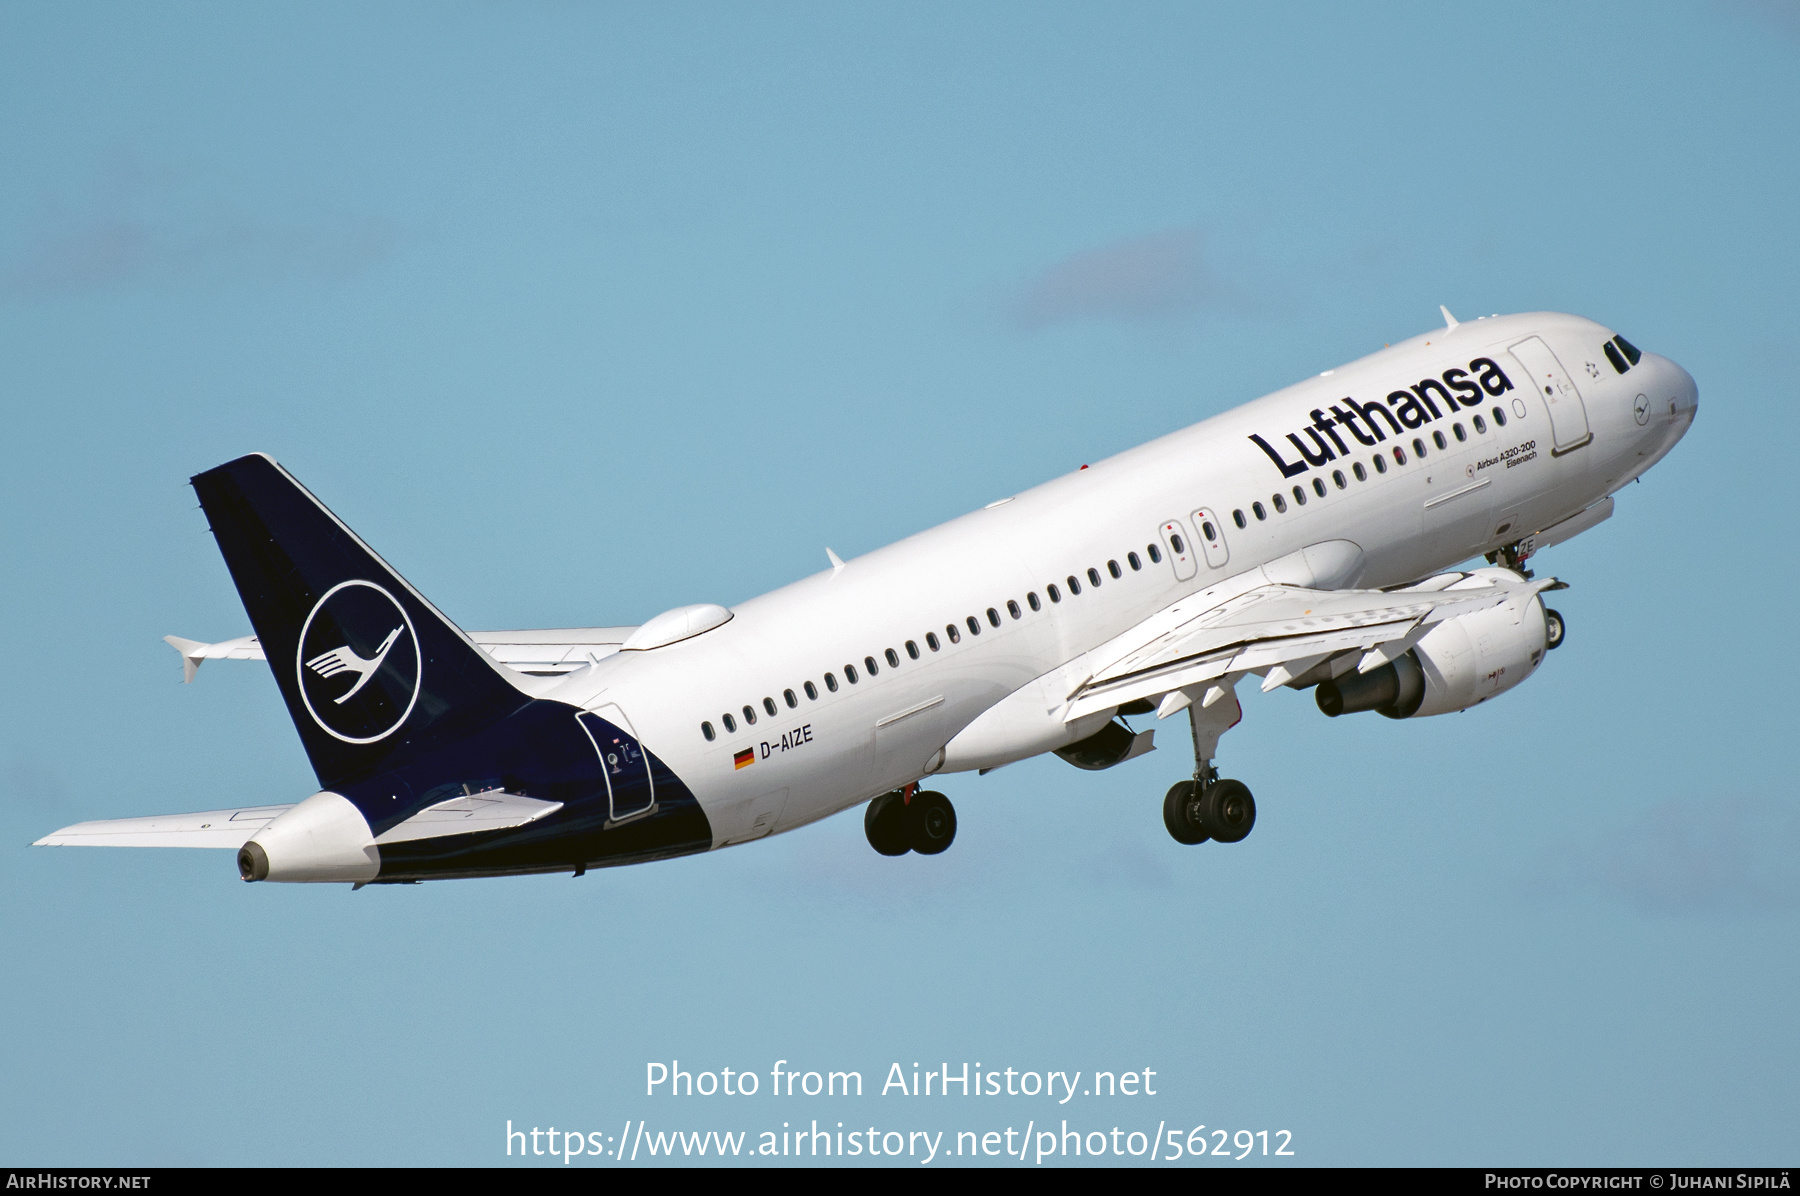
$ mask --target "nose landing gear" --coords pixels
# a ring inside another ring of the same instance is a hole
[[[1184,845],[1194,845],[1212,840],[1222,843],[1237,843],[1249,835],[1257,818],[1254,799],[1248,787],[1236,780],[1219,778],[1213,760],[1220,736],[1241,719],[1241,709],[1230,686],[1209,708],[1195,702],[1188,707],[1194,742],[1196,766],[1194,779],[1179,782],[1168,790],[1163,803],[1163,820],[1172,838]]]
[[[915,784],[901,789],[884,794],[870,801],[865,814],[865,834],[872,847],[883,856],[899,856],[911,851],[924,855],[934,855],[944,852],[954,840],[957,824],[953,803],[940,792],[918,790]]]

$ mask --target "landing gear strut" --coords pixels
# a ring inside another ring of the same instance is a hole
[[[1209,706],[1191,702],[1188,707],[1195,749],[1196,770],[1193,779],[1179,782],[1166,793],[1162,809],[1166,829],[1179,844],[1194,845],[1211,839],[1223,843],[1235,843],[1247,837],[1255,824],[1256,810],[1252,792],[1240,781],[1219,778],[1213,760],[1220,736],[1241,718],[1241,709],[1230,685]]]
[[[897,856],[912,851],[926,856],[944,852],[954,840],[957,824],[953,803],[940,792],[918,790],[915,784],[901,789],[884,794],[870,801],[865,814],[865,833],[872,847],[882,855]]]

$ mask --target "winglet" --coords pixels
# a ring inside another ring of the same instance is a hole
[[[832,568],[834,576],[845,568],[845,563],[830,547],[826,547],[826,552]]]
[[[183,684],[191,683],[204,657],[198,650],[202,650],[210,645],[172,635],[164,636],[164,641],[176,649],[181,656],[183,667]]]
[[[1453,330],[1459,326],[1459,321],[1448,311],[1447,306],[1440,304],[1440,311],[1443,315],[1445,319],[1447,328]]]

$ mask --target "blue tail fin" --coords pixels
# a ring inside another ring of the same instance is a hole
[[[191,480],[322,787],[327,788],[373,775],[391,755],[478,729],[513,712],[529,701],[496,664],[273,459],[257,453],[194,476]]]

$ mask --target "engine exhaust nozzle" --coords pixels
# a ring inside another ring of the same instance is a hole
[[[1386,717],[1399,719],[1409,717],[1418,710],[1425,694],[1424,675],[1413,653],[1409,651],[1398,659],[1366,673],[1349,673],[1339,678],[1323,681],[1316,687],[1315,696],[1319,709],[1329,717],[1375,709]]]

